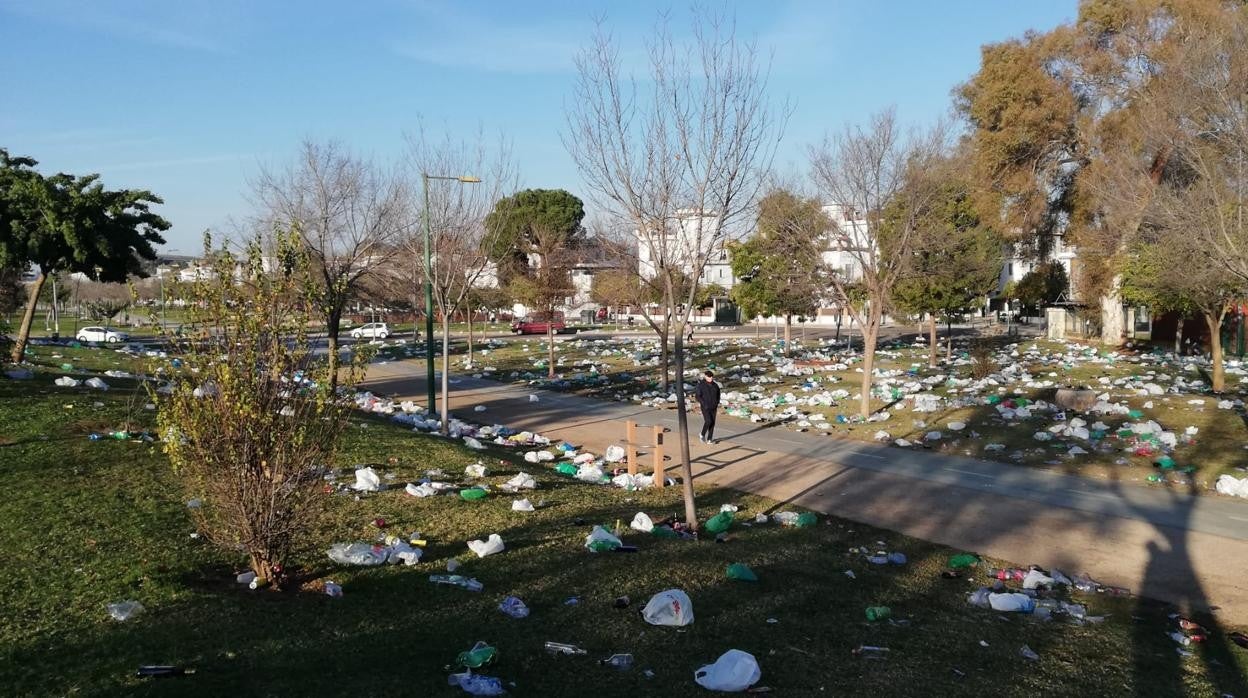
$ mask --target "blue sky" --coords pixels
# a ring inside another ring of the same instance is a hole
[[[248,212],[247,184],[261,166],[281,166],[305,138],[339,140],[361,154],[392,162],[404,149],[403,134],[418,128],[468,137],[481,130],[510,139],[525,186],[561,187],[583,196],[581,182],[559,139],[573,79],[573,57],[600,15],[629,54],[639,54],[659,12],[669,10],[674,28],[687,22],[687,4],[642,2],[370,0],[366,2],[247,2],[240,0],[0,0],[0,147],[39,159],[43,171],[99,172],[110,187],[147,187],[167,200],[161,211],[173,224],[167,248],[196,252],[203,229],[220,227]],[[1075,0],[944,0],[729,2],[740,33],[772,55],[772,95],[795,106],[777,162],[782,171],[805,173],[806,147],[831,131],[893,104],[906,122],[927,122],[948,113],[951,89],[977,69],[980,45],[1057,25],[1075,15]]]

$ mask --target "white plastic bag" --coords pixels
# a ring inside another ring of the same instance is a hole
[[[732,649],[721,655],[713,664],[704,666],[695,672],[695,682],[709,690],[728,692],[743,692],[761,679],[761,670],[755,658],[750,654],[740,650]]]
[[[622,542],[619,538],[609,532],[601,526],[596,525],[591,532],[586,538],[584,546],[592,552],[598,552],[593,545],[600,542],[610,545],[612,548],[621,546]]]
[[[380,478],[372,467],[366,467],[355,470],[356,482],[351,486],[358,491],[378,491],[381,489]]]
[[[638,512],[630,524],[630,528],[643,532],[650,532],[653,530],[654,526],[652,519],[644,512]]]
[[[684,626],[693,622],[694,616],[691,601],[685,592],[678,589],[670,589],[654,595],[643,609],[642,614],[645,621],[653,625]]]
[[[1215,486],[1216,492],[1226,495],[1248,498],[1248,478],[1238,479],[1228,474],[1222,474],[1216,482]]]
[[[498,534],[491,534],[486,541],[478,540],[469,541],[467,545],[471,551],[475,553],[479,558],[483,558],[488,555],[500,552],[504,550],[504,546],[503,541]]]
[[[520,512],[530,512],[534,511],[534,507],[530,500],[526,498],[522,499],[514,500],[512,504],[512,510]]]
[[[1023,589],[1035,589],[1039,586],[1052,587],[1055,582],[1054,578],[1047,575],[1036,569],[1031,569],[1025,576],[1022,582]]]
[[[385,563],[389,554],[386,548],[377,548],[367,543],[357,542],[352,544],[342,543],[334,544],[327,552],[328,557],[335,562],[346,565],[375,566]]]
[[[125,621],[144,610],[142,604],[133,600],[128,600],[107,605],[108,612],[113,619],[120,622]]]
[[[477,450],[484,450],[485,446],[478,440],[472,437],[464,436],[463,439],[465,443],[470,449]]]
[[[69,376],[63,376],[58,378],[54,381],[55,385],[62,387],[78,387],[82,382]]]
[[[478,478],[485,477],[488,471],[484,465],[480,463],[477,463],[466,466],[465,471],[465,477]]]
[[[103,380],[97,377],[93,377],[85,381],[85,386],[99,390],[106,391],[110,388]]]
[[[624,449],[617,445],[612,445],[607,447],[604,456],[605,460],[610,463],[614,463],[619,462],[625,459],[626,454]]]
[[[521,472],[499,487],[504,492],[514,493],[523,489],[527,489],[531,490],[536,488],[536,480],[531,475]]]
[[[1035,601],[1030,597],[1021,593],[991,593],[988,597],[988,601],[991,608],[996,611],[1005,612],[1016,612],[1029,613],[1033,611],[1035,607]]]

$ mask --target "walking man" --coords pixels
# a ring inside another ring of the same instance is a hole
[[[703,427],[700,434],[700,439],[703,443],[714,444],[713,433],[716,420],[716,415],[720,399],[720,387],[714,380],[714,373],[708,370],[704,375],[703,380],[699,382],[695,391],[695,397],[700,407],[704,421]]]

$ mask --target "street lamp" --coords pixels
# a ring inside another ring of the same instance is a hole
[[[424,201],[424,220],[425,228],[424,243],[426,332],[426,362],[428,412],[431,416],[436,413],[436,408],[433,330],[433,299],[431,265],[431,226],[429,210],[429,180],[451,180],[466,184],[480,183],[481,179],[471,176],[441,176],[431,175],[422,172],[422,178]]]

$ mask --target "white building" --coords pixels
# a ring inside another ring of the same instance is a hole
[[[694,210],[683,210],[678,213],[675,221],[667,229],[656,234],[651,240],[639,230],[635,231],[638,249],[638,274],[645,279],[654,278],[660,263],[679,268],[686,274],[692,275],[697,265],[702,263],[702,271],[698,281],[705,284],[715,284],[727,289],[735,285],[737,281],[731,270],[730,258],[726,248],[727,238],[719,228],[718,216],[708,214],[701,214]]]
[[[823,252],[823,262],[845,279],[855,281],[862,278],[862,259],[871,259],[875,253],[866,218],[852,207],[840,204],[829,204],[822,207],[832,225],[827,235],[827,245]]]

